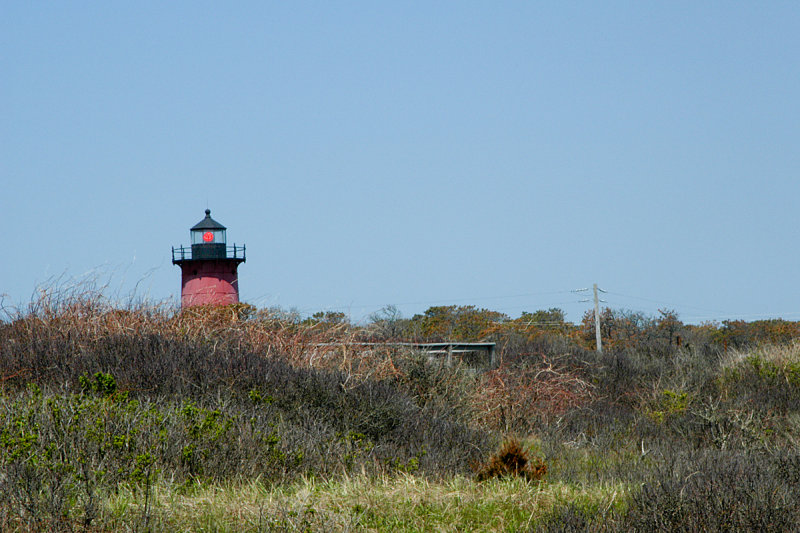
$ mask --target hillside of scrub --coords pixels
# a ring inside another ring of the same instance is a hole
[[[180,310],[153,304],[114,305],[96,291],[45,291],[25,309],[8,310],[0,326],[0,528],[4,531],[147,531],[200,530],[231,531],[796,531],[800,522],[800,326],[783,320],[686,325],[670,310],[652,318],[632,311],[603,310],[604,353],[594,351],[594,325],[589,315],[579,325],[568,323],[557,308],[526,313],[517,318],[469,306],[436,307],[406,319],[389,306],[363,324],[351,324],[343,314],[327,312],[306,317],[246,305]],[[396,342],[446,340],[497,342],[497,366],[474,357],[455,358],[451,366]]]

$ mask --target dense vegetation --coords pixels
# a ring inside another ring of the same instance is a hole
[[[9,310],[0,327],[0,529],[70,531],[275,530],[783,531],[800,529],[800,324],[781,320],[688,325],[667,309],[655,317],[607,308],[603,315],[604,354],[595,353],[592,316],[574,326],[555,308],[514,317],[472,307],[436,307],[406,320],[391,306],[373,316],[367,325],[353,325],[339,313],[319,313],[307,318],[246,305],[179,311],[151,304],[113,306],[94,291],[46,291],[25,310]],[[496,369],[465,359],[450,366],[391,341],[491,340],[499,344],[500,362]]]

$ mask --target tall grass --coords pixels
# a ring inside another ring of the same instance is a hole
[[[628,489],[622,485],[579,488],[559,483],[547,484],[530,483],[518,478],[507,478],[476,483],[472,479],[460,476],[437,480],[406,474],[373,477],[357,475],[328,480],[303,478],[279,487],[271,487],[255,481],[240,485],[210,485],[179,493],[164,484],[155,489],[151,526],[157,531],[166,531],[199,529],[217,531],[502,531],[523,531],[531,528],[551,514],[555,508],[572,501],[585,508],[595,508],[611,513],[624,499]],[[120,529],[138,522],[142,509],[135,495],[125,489],[108,500],[106,522]]]

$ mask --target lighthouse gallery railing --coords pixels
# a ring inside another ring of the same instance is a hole
[[[215,257],[210,257],[207,252],[201,254],[203,256],[193,257],[191,246],[184,246],[172,247],[172,259],[173,263],[181,261],[190,261],[194,259],[238,259],[242,261],[246,261],[246,250],[245,245],[239,246],[235,244],[234,245],[225,247],[224,254],[221,253]]]

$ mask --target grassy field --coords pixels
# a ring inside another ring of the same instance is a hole
[[[461,362],[450,367],[407,349],[363,344],[379,338],[381,324],[359,326],[338,320],[303,320],[278,312],[239,306],[182,312],[147,304],[116,308],[94,292],[45,293],[27,309],[10,312],[0,327],[0,530],[12,531],[800,531],[800,350],[793,323],[690,327],[675,320],[627,323],[605,354],[591,351],[579,327],[540,328],[497,319],[474,335],[499,343],[501,366],[478,371]]]

